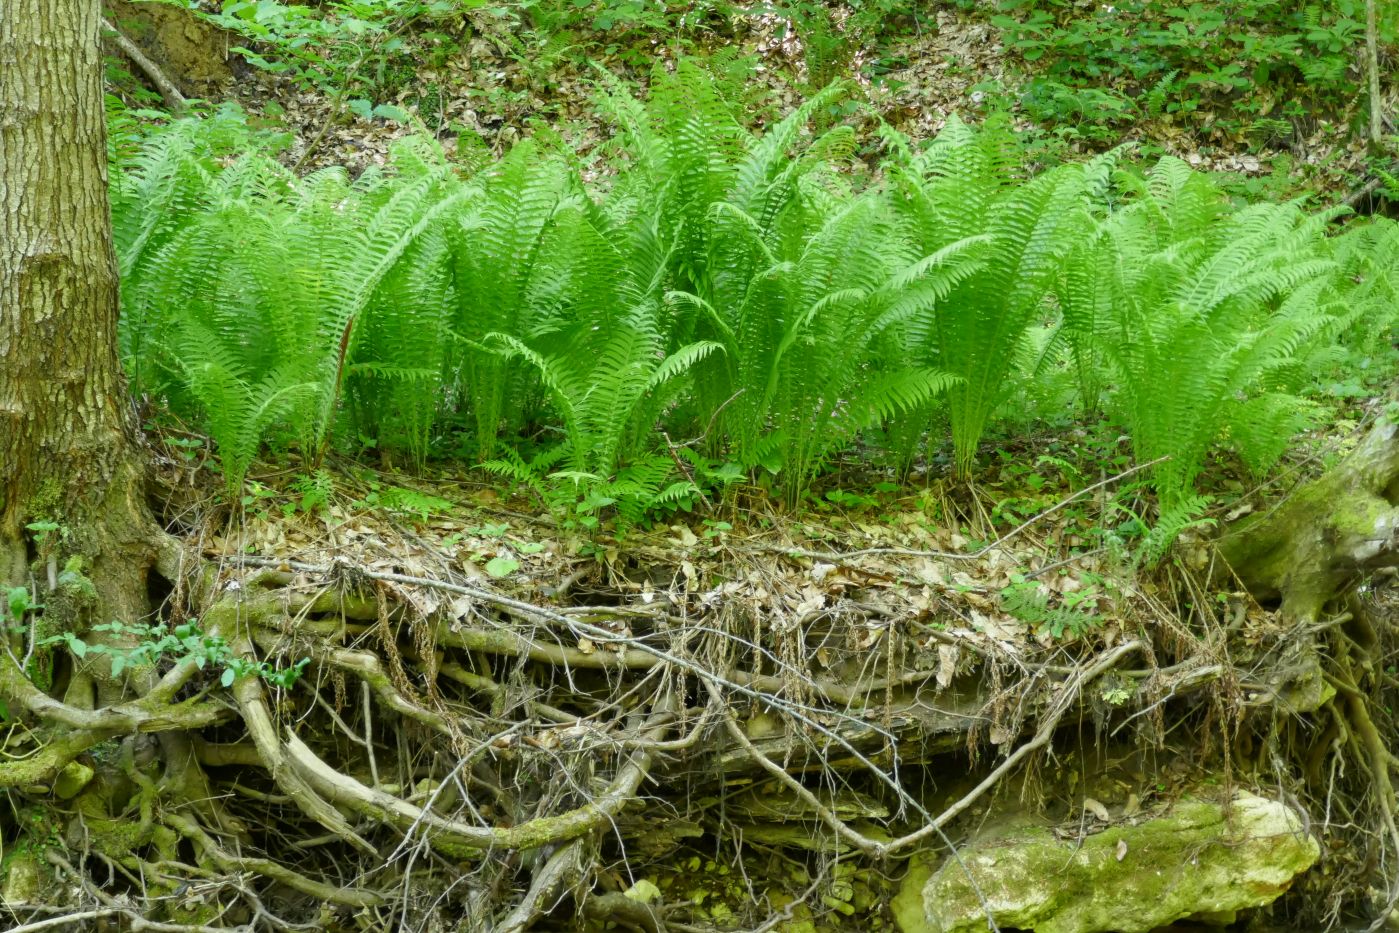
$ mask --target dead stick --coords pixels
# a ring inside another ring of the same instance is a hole
[[[167,107],[178,116],[187,108],[187,101],[178,88],[150,58],[131,40],[107,19],[103,18],[101,24],[121,51],[150,79],[162,96]]]

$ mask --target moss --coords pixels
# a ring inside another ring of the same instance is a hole
[[[158,854],[160,860],[173,861],[177,859],[177,850],[182,838],[175,831],[162,824],[156,824],[151,831],[150,842]]]
[[[447,858],[460,862],[476,863],[480,860],[482,853],[481,848],[462,845],[445,834],[431,835],[429,841],[434,849]]]
[[[1369,538],[1375,534],[1375,530],[1388,515],[1391,509],[1388,503],[1377,497],[1365,495],[1353,495],[1336,499],[1330,502],[1330,521],[1336,529],[1348,536],[1361,539]]]
[[[92,580],[82,572],[83,564],[81,558],[74,556],[69,558],[63,570],[57,577],[57,586],[46,598],[42,621],[48,636],[71,632],[80,636],[87,631],[92,615],[99,605],[100,599],[97,589]]]
[[[123,858],[139,850],[150,840],[150,826],[144,826],[136,820],[88,817],[84,822],[88,835],[89,844],[93,850],[114,859]]]
[[[53,785],[54,794],[60,799],[66,800],[72,798],[82,791],[92,780],[95,775],[93,768],[78,761],[71,761],[63,768],[55,779]]]
[[[52,613],[55,607],[71,607],[67,615],[75,617],[78,611],[96,605],[99,597],[95,584],[82,570],[83,563],[80,557],[74,556],[69,558],[63,570],[58,576],[56,590],[49,596],[47,613]]]
[[[153,844],[164,857],[173,857],[176,840],[173,831],[144,819],[138,819],[132,816],[113,816],[108,807],[109,802],[104,794],[94,788],[81,796],[75,803],[75,808],[81,816],[86,842],[92,849],[117,861]]]
[[[84,562],[82,556],[74,555],[68,558],[63,570],[59,575],[57,581],[60,590],[67,589],[74,598],[86,601],[94,601],[99,597],[94,583],[83,571]]]
[[[921,929],[925,921],[923,894],[937,867],[937,859],[929,853],[918,852],[909,860],[908,871],[891,903],[891,911],[898,929],[906,931],[915,931]]]
[[[108,767],[118,765],[122,752],[121,742],[116,739],[109,739],[98,743],[90,748],[87,752],[99,766]]]
[[[212,903],[203,903],[193,900],[188,900],[168,908],[169,916],[169,921],[194,927],[205,927],[217,921],[226,914],[227,909],[216,901]]]
[[[47,789],[47,782],[52,778],[56,765],[57,759],[56,755],[41,753],[29,757],[0,762],[0,787],[20,787],[41,792]]]
[[[982,897],[1000,926],[1034,930],[1038,933],[1144,933],[1178,920],[1200,916],[1223,917],[1270,903],[1316,860],[1320,851],[1314,839],[1302,834],[1295,814],[1276,802],[1241,793],[1235,800],[1228,820],[1221,805],[1198,799],[1181,800],[1168,814],[1134,825],[1118,825],[1078,841],[1060,839],[1048,828],[1023,821],[961,851],[966,870],[956,863],[945,864],[929,877],[912,871],[896,900],[895,915],[904,933],[970,933],[986,929]]]
[[[53,890],[56,882],[52,871],[45,862],[38,847],[30,843],[23,843],[7,853],[0,863],[0,901],[8,905],[35,903],[42,900],[45,893]]]
[[[55,477],[48,477],[41,481],[29,497],[23,508],[22,513],[27,521],[37,520],[45,520],[60,513],[64,497],[64,487]]]
[[[47,693],[52,689],[54,668],[51,648],[36,648],[26,665],[25,673],[35,686]],[[40,636],[37,640],[48,636]]]

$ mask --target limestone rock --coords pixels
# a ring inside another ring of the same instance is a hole
[[[32,847],[23,847],[6,854],[0,866],[0,874],[3,878],[0,888],[0,904],[11,907],[35,903],[41,900],[41,895],[52,889],[54,879],[48,867]]]
[[[1209,924],[1229,924],[1238,911],[1269,904],[1319,858],[1319,848],[1290,807],[1242,792],[1235,797],[1228,820],[1221,804],[1187,796],[1162,815],[1135,824],[1123,823],[1086,838],[1061,840],[1049,829],[1026,818],[964,848],[960,854],[967,871],[950,858],[935,868],[929,861],[915,861],[893,908],[902,933],[983,933],[987,928],[982,903],[966,875],[969,871],[999,926],[1035,933],[1144,933],[1188,917]]]

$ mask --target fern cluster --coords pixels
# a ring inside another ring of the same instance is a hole
[[[313,462],[331,445],[374,444],[417,462],[439,453],[467,456],[510,478],[579,485],[584,500],[638,517],[703,495],[704,477],[765,476],[793,503],[838,453],[863,445],[906,465],[921,440],[950,437],[956,471],[972,475],[983,433],[1049,387],[1069,384],[1084,417],[1113,417],[1125,425],[1169,512],[1190,511],[1196,478],[1212,451],[1230,448],[1253,470],[1265,470],[1318,409],[1308,398],[1320,377],[1393,341],[1399,225],[1375,220],[1329,236],[1332,217],[1292,204],[1233,205],[1210,178],[1169,157],[1140,173],[1113,154],[1032,174],[1007,127],[950,125],[924,147],[889,132],[876,181],[857,182],[854,134],[846,127],[813,131],[840,89],[826,90],[759,135],[746,128],[698,66],[684,62],[656,79],[645,104],[604,82],[599,105],[618,127],[608,179],[593,183],[563,146],[524,142],[494,164],[460,165],[426,139],[401,143],[387,166],[352,180],[339,170],[294,177],[230,114],[173,123],[124,155],[114,185],[114,219],[123,276],[122,350],[136,387],[207,427],[233,492],[262,445],[296,446]]]

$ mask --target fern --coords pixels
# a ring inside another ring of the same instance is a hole
[[[703,309],[726,350],[727,380],[724,389],[734,401],[723,413],[723,422],[742,463],[784,470],[787,500],[795,502],[827,457],[862,429],[915,409],[956,380],[932,369],[880,358],[881,337],[925,313],[975,269],[976,241],[955,243],[933,256],[917,262],[900,241],[884,200],[873,198],[844,203],[827,199],[813,181],[800,187],[801,194],[776,221],[771,244],[758,239],[758,223],[735,207],[724,212],[735,223],[736,241],[747,236],[751,253],[769,262],[788,252],[794,259],[755,265],[752,280],[736,289],[742,299],[727,305],[700,296],[677,294],[672,298]]]
[[[509,358],[481,346],[486,334],[501,333],[520,339],[548,325],[550,313],[559,309],[559,284],[550,276],[550,253],[555,264],[566,261],[564,254],[576,247],[565,238],[550,237],[554,215],[569,193],[568,178],[561,165],[544,157],[536,147],[527,143],[516,146],[496,168],[486,173],[483,191],[473,210],[458,215],[449,227],[453,308],[452,329],[459,340],[454,393],[462,396],[475,424],[477,456],[485,460],[493,456],[500,432],[514,433],[524,425],[527,374],[511,363]]]
[[[644,103],[604,76],[598,105],[618,126],[614,179],[585,184],[575,155],[523,142],[493,165],[454,166],[431,140],[403,140],[385,165],[352,180],[340,169],[293,176],[234,112],[174,123],[114,148],[113,218],[122,275],[121,349],[136,389],[207,425],[233,496],[262,446],[298,447],[311,466],[335,440],[356,435],[421,465],[448,439],[493,473],[565,501],[578,520],[615,513],[623,525],[687,506],[746,471],[770,469],[789,504],[846,448],[882,442],[902,470],[928,428],[950,427],[956,471],[969,475],[984,431],[1054,406],[1074,388],[1089,418],[1104,412],[1128,426],[1138,461],[1152,462],[1165,539],[1193,519],[1198,475],[1213,452],[1229,448],[1248,469],[1263,474],[1321,411],[1309,398],[1333,375],[1391,366],[1399,295],[1399,224],[1377,219],[1328,238],[1331,213],[1307,213],[1300,204],[1232,205],[1212,180],[1169,158],[1144,173],[1117,170],[1116,153],[1034,174],[1004,123],[975,130],[956,120],[922,149],[889,130],[881,182],[857,188],[847,168],[856,151],[849,127],[810,131],[842,89],[820,91],[761,135],[747,131],[725,91],[696,63],[682,59],[671,74],[659,69]]]
[[[993,127],[978,135],[953,120],[928,150],[895,169],[896,203],[918,252],[929,255],[960,240],[983,236],[988,244],[977,272],[960,281],[938,308],[929,328],[915,332],[911,352],[929,365],[960,378],[948,391],[947,404],[958,473],[968,476],[990,415],[1010,392],[1016,350],[1031,325],[1046,314],[1046,300],[1054,286],[1065,257],[1087,226],[1088,171],[1081,165],[1063,166],[1021,184],[1014,178],[1018,167],[1007,131]]]
[[[154,144],[141,179],[192,176],[198,194],[179,200],[188,208],[170,232],[144,218],[144,209],[121,200],[119,228],[136,232],[125,240],[122,343],[139,386],[168,393],[174,406],[197,405],[208,415],[216,441],[227,444],[230,482],[239,477],[255,449],[281,421],[293,426],[307,452],[318,451],[327,437],[346,373],[406,374],[425,379],[418,355],[401,348],[385,351],[356,370],[357,327],[378,310],[385,319],[364,328],[378,345],[421,333],[437,300],[441,276],[413,274],[404,257],[441,249],[430,242],[441,217],[461,204],[470,192],[456,183],[445,163],[405,147],[397,155],[400,171],[370,173],[352,186],[340,171],[326,171],[296,181],[268,157],[253,153],[212,174],[199,152],[180,157],[165,138]],[[421,428],[409,446],[421,447]]]
[[[520,358],[537,370],[540,380],[551,397],[563,424],[570,461],[575,471],[610,475],[621,461],[633,432],[642,427],[637,421],[648,395],[659,391],[698,360],[720,347],[711,343],[694,343],[667,357],[659,359],[660,343],[637,314],[630,321],[619,323],[610,336],[594,343],[596,356],[583,353],[546,356],[513,337],[501,334],[489,335],[487,344],[506,358]]]
[[[270,429],[288,419],[302,401],[314,393],[317,385],[291,363],[282,364],[260,374],[249,373],[214,334],[189,321],[183,321],[173,342],[175,356],[184,372],[187,388],[200,405],[211,436],[217,445],[219,459],[230,501],[237,499],[249,466]]]
[[[1163,506],[1157,522],[1145,536],[1138,550],[1137,559],[1149,565],[1156,565],[1166,554],[1172,545],[1183,532],[1192,528],[1214,526],[1215,519],[1200,517],[1213,501],[1211,497],[1192,494],[1183,494],[1170,498]]]
[[[1078,297],[1066,306],[1080,354],[1102,351],[1110,361],[1121,387],[1115,402],[1130,427],[1139,462],[1162,460],[1152,474],[1167,512],[1186,502],[1209,449],[1237,423],[1233,434],[1247,460],[1261,468],[1303,421],[1273,417],[1267,425],[1251,421],[1269,405],[1276,412],[1287,369],[1332,323],[1322,291],[1333,268],[1320,251],[1324,217],[1307,217],[1294,205],[1258,205],[1229,214],[1216,190],[1173,159],[1165,159],[1137,189],[1137,200],[1105,221],[1097,240],[1110,239],[1117,263],[1085,262],[1069,274],[1087,282],[1076,287],[1079,296],[1101,289],[1111,300],[1092,304],[1092,321]]]

